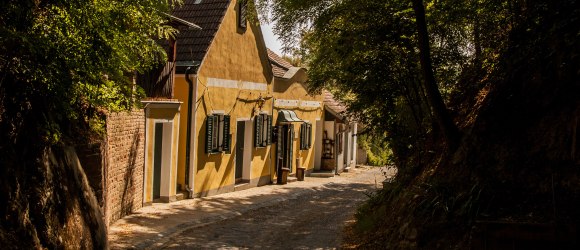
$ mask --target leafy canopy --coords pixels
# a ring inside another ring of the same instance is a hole
[[[42,131],[49,131],[49,141],[54,141],[69,122],[77,120],[89,120],[93,118],[97,108],[116,110],[130,108],[137,92],[132,83],[133,72],[146,70],[151,65],[165,58],[165,54],[154,40],[158,38],[166,38],[176,31],[169,27],[165,15],[178,2],[171,0],[123,0],[119,1],[107,0],[80,1],[76,0],[55,0],[51,1],[21,0],[8,0],[0,6],[0,100],[0,125],[4,135],[14,139],[19,133],[19,129],[27,119],[46,120],[39,123]]]
[[[372,0],[366,1],[346,0],[255,0],[258,9],[267,20],[275,22],[274,33],[279,36],[287,52],[293,52],[300,56],[308,69],[310,89],[314,91],[326,88],[348,105],[350,115],[367,125],[367,130],[379,136],[386,134],[395,154],[402,159],[410,152],[421,152],[412,148],[421,147],[429,136],[437,133],[431,109],[426,97],[421,70],[415,13],[410,0]],[[466,81],[468,74],[488,74],[496,64],[498,55],[506,41],[511,18],[509,0],[446,0],[442,1],[424,0],[433,69],[438,87],[447,103],[455,96],[471,91],[477,91],[482,87],[476,82]]]

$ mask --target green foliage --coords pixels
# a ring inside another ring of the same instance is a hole
[[[141,72],[157,62],[165,60],[165,52],[156,44],[155,39],[171,36],[177,31],[166,24],[168,19],[162,12],[167,12],[179,1],[142,1],[126,0],[122,1],[100,0],[86,2],[80,1],[22,1],[10,0],[0,7],[0,89],[0,127],[14,133],[2,133],[11,138],[4,138],[13,141],[18,135],[19,131],[10,128],[21,127],[28,118],[33,123],[36,110],[46,117],[43,122],[52,123],[39,130],[54,131],[44,138],[46,142],[53,143],[74,124],[86,123],[90,120],[99,119],[100,109],[115,111],[131,108],[141,92],[133,84],[133,73],[137,71]]]
[[[384,218],[388,216],[393,212],[391,207],[387,207],[387,202],[395,202],[401,199],[401,195],[404,194],[402,187],[399,183],[391,183],[387,184],[388,188],[379,189],[375,192],[367,193],[368,199],[365,203],[358,207],[355,213],[355,217],[357,220],[356,228],[361,232],[367,231],[380,225]]]
[[[349,107],[349,115],[368,126],[369,133],[382,134],[388,131],[387,141],[390,147],[402,146],[406,148],[409,143],[398,141],[411,139],[410,144],[415,144],[425,131],[424,127],[430,126],[428,112],[422,88],[417,54],[413,12],[408,1],[314,1],[281,0],[268,2],[273,16],[271,20],[276,21],[274,32],[280,36],[288,50],[293,46],[299,46],[298,51],[309,71],[309,88],[313,91],[318,91],[323,88],[330,90]],[[381,164],[385,161],[386,154],[371,151],[370,158]],[[405,150],[394,150],[395,154]],[[410,120],[407,114],[412,114]]]
[[[310,86],[313,91],[326,87],[348,104],[351,115],[363,122],[374,135],[386,133],[386,142],[393,152],[393,160],[398,168],[396,181],[370,197],[356,215],[360,227],[379,237],[373,244],[361,248],[384,248],[384,242],[400,241],[402,224],[411,224],[419,230],[418,248],[466,248],[468,243],[470,224],[484,213],[488,216],[490,211],[510,220],[515,213],[528,220],[538,212],[546,214],[549,222],[555,216],[538,194],[538,189],[549,190],[546,176],[556,173],[576,180],[575,174],[562,173],[565,165],[572,168],[577,165],[577,158],[570,164],[570,141],[553,138],[568,138],[573,117],[578,112],[578,30],[580,2],[571,0],[547,1],[543,0],[515,1],[499,0],[424,0],[431,53],[436,81],[455,121],[461,125],[463,139],[457,152],[444,152],[435,138],[443,132],[432,126],[431,108],[427,105],[419,69],[417,41],[413,13],[408,0],[383,1],[257,0],[270,6],[267,10],[272,12],[276,33],[283,39],[288,51],[298,51],[309,68]],[[572,198],[559,200],[577,200],[569,189],[560,195]],[[571,217],[577,218],[577,213],[570,212]]]
[[[257,9],[274,21],[274,33],[280,37],[287,51],[295,51],[309,71],[308,87],[315,92],[325,87],[347,105],[349,115],[367,126],[369,133],[383,134],[387,131],[387,141],[394,154],[393,158],[398,167],[416,166],[426,159],[430,146],[437,143],[431,141],[441,133],[434,125],[432,109],[427,101],[419,61],[417,35],[414,12],[409,0],[382,1],[378,0],[362,1],[316,0],[312,1],[296,0],[256,0]],[[438,1],[426,0],[426,14],[434,69],[440,91],[447,101],[454,96],[477,93],[482,86],[479,82],[470,80],[478,76],[485,77],[496,65],[499,52],[504,48],[512,17],[506,0],[478,0],[462,1],[454,0]]]
[[[135,71],[142,71],[166,57],[154,39],[174,34],[175,30],[164,25],[168,20],[162,12],[168,12],[175,2],[171,0],[100,0],[86,1],[64,0],[4,0],[0,6],[0,157],[2,161],[0,170],[1,204],[7,204],[0,209],[0,242],[27,249],[106,248],[106,237],[99,206],[84,178],[83,170],[70,158],[74,150],[62,149],[62,145],[86,144],[95,133],[104,133],[104,110],[114,111],[132,108],[141,91],[134,87],[132,78]]]
[[[392,152],[385,139],[384,140],[385,136],[372,136],[364,134],[357,137],[358,139],[358,144],[366,151],[368,159],[368,164],[372,166],[378,166],[393,165],[393,158]]]

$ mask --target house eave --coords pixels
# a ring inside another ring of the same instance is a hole
[[[179,24],[183,25],[187,27],[191,30],[201,30],[203,29],[199,26],[193,23],[189,22],[185,20],[169,14],[165,13],[163,13],[164,15],[168,17],[173,21]]]

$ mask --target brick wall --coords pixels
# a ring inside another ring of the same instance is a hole
[[[145,140],[144,136],[145,130],[145,119],[143,110],[135,110],[130,112],[112,113],[108,115],[106,123],[107,135],[104,155],[103,156],[106,160],[103,167],[104,173],[104,191],[105,203],[103,208],[105,220],[107,226],[120,218],[133,212],[142,207],[143,195],[144,144]]]

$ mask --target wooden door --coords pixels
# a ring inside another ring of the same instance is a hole
[[[161,175],[162,162],[163,142],[163,123],[155,123],[154,134],[154,152],[153,159],[154,157],[153,172],[153,186],[152,184],[153,192],[153,199],[160,199]]]
[[[236,152],[235,173],[235,179],[236,183],[237,183],[241,182],[243,177],[244,153],[244,149],[245,127],[245,121],[238,121],[237,123],[236,140]]]

